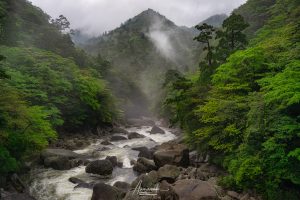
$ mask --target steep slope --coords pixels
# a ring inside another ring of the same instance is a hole
[[[254,37],[255,32],[264,26],[268,20],[271,16],[271,12],[270,11],[273,5],[275,5],[276,1],[277,0],[252,0],[247,2],[247,3],[242,5],[234,11],[237,14],[239,14],[243,16],[245,20],[249,23],[250,26],[245,30],[245,33],[250,37]]]
[[[32,5],[29,1],[25,0],[3,0],[2,3],[5,8],[5,20],[3,25],[5,28],[2,32],[2,37],[0,41],[3,45],[12,46],[35,47],[50,51],[60,55],[66,58],[71,57],[81,66],[85,65],[86,61],[82,51],[76,49],[73,43],[69,34],[61,34],[61,31],[54,25],[49,22],[50,16],[45,13],[39,8]]]
[[[88,131],[93,131],[97,128],[112,124],[117,118],[118,112],[115,106],[115,102],[105,80],[101,77],[103,65],[93,58],[87,56],[81,51],[76,49],[69,36],[47,20],[50,18],[38,8],[33,6],[27,0],[1,0],[0,5],[0,130],[0,188],[6,187],[5,180],[12,174],[20,170],[28,158],[47,147],[48,143],[56,139],[57,133],[62,135],[66,132],[77,133]]]
[[[194,31],[186,27],[179,27],[165,17],[150,9],[148,9],[135,17],[127,21],[118,28],[97,38],[92,39],[84,48],[89,52],[93,54],[99,54],[111,61],[116,70],[120,72],[136,82],[139,87],[150,97],[151,101],[157,97],[162,83],[162,78],[168,69],[177,69],[183,72],[194,71],[197,65],[199,53],[199,45],[193,41]]]
[[[186,138],[190,145],[205,153],[209,152],[212,157],[211,161],[222,165],[230,173],[220,181],[225,185],[243,191],[251,190],[262,195],[264,199],[275,200],[281,200],[285,199],[300,200],[300,151],[299,147],[300,141],[300,55],[300,34],[299,30],[300,12],[300,0],[277,0],[274,4],[270,1],[249,0],[243,7],[243,13],[247,13],[251,23],[252,39],[246,49],[236,51],[226,58],[226,62],[219,65],[211,77],[211,82],[207,85],[203,84],[201,74],[196,77],[186,77],[174,76],[175,83],[170,86],[169,96],[166,102],[170,108],[174,119],[180,122],[186,133]],[[265,15],[268,10],[268,16],[265,20],[258,17]],[[267,6],[263,6],[266,2],[271,3]]]

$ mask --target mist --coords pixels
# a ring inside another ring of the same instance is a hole
[[[174,61],[175,60],[175,56],[174,47],[172,43],[171,42],[170,33],[169,29],[168,31],[163,31],[162,28],[163,25],[161,21],[158,21],[158,19],[155,19],[148,33],[146,34],[150,39],[161,54],[164,57],[169,60]]]
[[[178,25],[191,27],[210,16],[222,13],[228,14],[240,5],[246,2],[246,0],[209,0],[211,1],[203,0],[162,0],[92,0],[30,0],[33,4],[40,7],[53,18],[57,17],[61,14],[65,15],[70,20],[72,29],[80,29],[84,31],[84,33],[94,36],[102,34],[103,32],[112,30],[119,26],[123,22],[130,18],[147,9],[151,8],[166,16]]]

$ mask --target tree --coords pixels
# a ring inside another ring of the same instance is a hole
[[[59,18],[55,19],[52,19],[51,22],[53,25],[61,31],[65,31],[70,29],[70,23],[66,17],[62,15],[60,15]]]
[[[208,51],[207,56],[207,58],[209,66],[212,66],[213,48],[211,45],[210,40],[213,39],[213,34],[215,31],[216,30],[212,26],[205,23],[201,25],[196,25],[198,26],[194,27],[200,31],[200,34],[196,37],[193,39],[195,40],[202,43],[206,45],[203,49],[205,52],[206,50]]]
[[[217,59],[222,62],[224,62],[228,56],[237,50],[244,49],[248,42],[246,36],[243,32],[243,30],[249,26],[249,24],[245,22],[243,17],[234,13],[232,15],[225,20],[224,21],[222,25],[222,30],[217,31],[217,35],[216,38],[220,40],[216,50]]]

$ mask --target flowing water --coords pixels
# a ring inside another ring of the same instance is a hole
[[[112,142],[112,145],[108,145],[109,150],[101,151],[96,150],[102,147],[101,143],[101,139],[95,143],[87,147],[87,148],[75,151],[77,154],[88,155],[94,154],[97,152],[96,159],[103,159],[107,156],[117,156],[118,160],[123,162],[123,168],[115,167],[111,179],[99,180],[99,177],[88,174],[85,173],[85,166],[81,166],[70,170],[62,171],[42,168],[31,170],[30,193],[38,200],[90,200],[92,195],[92,189],[78,188],[74,189],[75,185],[67,180],[71,177],[76,177],[87,182],[103,181],[104,182],[111,185],[118,181],[123,181],[129,183],[136,179],[137,175],[132,169],[130,162],[130,160],[137,160],[138,152],[131,149],[131,148],[144,146],[145,147],[151,148],[164,142],[166,142],[176,138],[176,136],[168,129],[163,128],[167,134],[150,134],[151,127],[145,127],[132,127],[125,129],[130,132],[136,132],[147,137],[142,138]]]

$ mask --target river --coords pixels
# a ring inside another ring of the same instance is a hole
[[[102,181],[111,185],[118,181],[122,181],[130,183],[138,176],[132,169],[130,162],[130,160],[137,160],[139,152],[131,149],[131,148],[144,146],[145,147],[151,148],[162,143],[175,139],[176,137],[169,129],[161,127],[167,133],[163,134],[150,134],[149,132],[152,127],[145,126],[141,127],[134,127],[124,128],[129,132],[136,132],[147,137],[143,138],[127,140],[123,140],[115,142],[111,142],[112,145],[105,146],[110,149],[102,151],[96,151],[104,146],[100,144],[103,140],[101,139],[87,147],[83,149],[75,151],[74,152],[84,155],[91,155],[97,153],[92,160],[105,159],[106,156],[117,156],[118,160],[123,162],[123,168],[115,167],[111,179],[99,180],[99,177],[85,173],[85,166],[80,166],[71,170],[61,171],[51,169],[37,168],[31,171],[30,176],[30,184],[29,186],[31,195],[35,197],[38,200],[90,200],[92,195],[92,190],[85,188],[74,188],[75,185],[67,180],[71,177],[77,177],[87,182]]]

